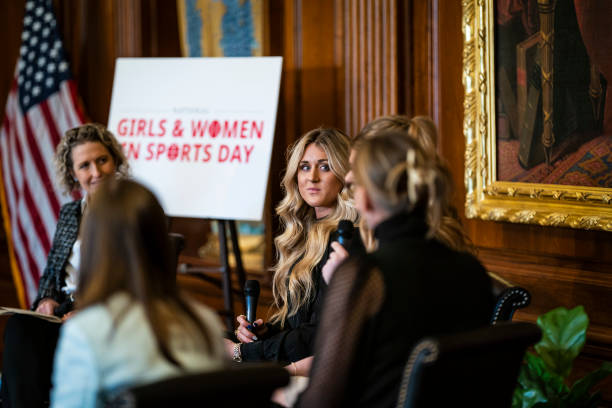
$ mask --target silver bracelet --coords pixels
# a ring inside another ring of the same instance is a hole
[[[240,349],[241,343],[234,343],[233,350],[233,361],[238,362],[242,362],[241,351]]]

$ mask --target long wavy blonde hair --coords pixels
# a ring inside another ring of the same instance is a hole
[[[425,116],[416,116],[412,118],[402,115],[391,115],[377,118],[367,124],[353,140],[353,148],[358,150],[364,140],[374,138],[381,134],[392,132],[415,141],[425,155],[443,169],[443,171],[448,172],[447,166],[437,150],[438,142],[438,134],[436,126],[430,118]],[[439,220],[428,219],[428,224],[435,225],[434,237],[454,250],[476,254],[476,249],[471,240],[464,230],[459,219],[456,209],[451,205],[451,198],[453,190],[450,177],[446,192],[441,198],[441,212]],[[362,235],[365,235],[364,242],[368,242],[369,231],[362,222],[360,226]],[[427,217],[433,217],[431,211]]]
[[[344,184],[344,178],[348,171],[349,163],[350,140],[342,131],[330,128],[317,128],[306,133],[288,150],[286,170],[281,185],[285,195],[283,199],[276,208],[284,232],[275,239],[278,262],[273,268],[274,273],[273,286],[274,303],[277,311],[271,317],[271,322],[279,322],[283,328],[288,317],[293,315],[314,296],[315,288],[312,276],[312,270],[321,260],[325,252],[330,234],[337,226],[339,221],[343,219],[357,220],[358,214]],[[310,144],[314,144],[325,152],[331,170],[343,186],[337,197],[336,205],[330,215],[317,220],[314,208],[308,205],[300,195],[297,180],[298,167],[306,149]]]

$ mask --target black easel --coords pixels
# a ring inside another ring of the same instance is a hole
[[[229,257],[226,230],[226,224],[229,228],[229,232],[232,245],[233,254],[236,262],[236,271],[240,290],[237,292],[242,296],[242,289],[245,283],[245,272],[243,266],[238,240],[238,235],[235,220],[216,220],[218,227],[219,250],[220,260],[220,267],[196,267],[188,265],[184,265],[180,270],[181,273],[196,275],[202,279],[213,283],[221,287],[223,292],[224,304],[225,309],[223,312],[226,326],[229,331],[233,331],[234,326],[233,297],[231,281],[231,269],[229,263]],[[206,275],[209,273],[219,273],[223,276],[219,279]]]

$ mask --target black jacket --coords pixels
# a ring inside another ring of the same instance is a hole
[[[384,221],[374,231],[380,245],[376,251],[359,259],[351,259],[336,272],[328,289],[315,350],[315,359],[309,387],[300,400],[300,406],[345,406],[390,407],[396,404],[403,369],[414,344],[423,337],[467,330],[487,325],[494,306],[490,280],[483,266],[470,254],[456,252],[434,239],[426,239],[427,226],[421,216],[400,214]]]
[[[296,314],[288,317],[284,328],[280,328],[280,324],[267,324],[268,330],[264,337],[253,343],[245,343],[241,345],[241,352],[243,361],[273,361],[283,363],[298,361],[313,354],[315,337],[320,317],[324,297],[328,286],[322,275],[322,269],[328,259],[331,249],[331,242],[337,240],[337,235],[334,231],[329,238],[324,255],[321,260],[312,270],[312,277],[315,287],[315,294],[307,303],[300,308]],[[364,252],[363,245],[359,237],[359,230],[355,229],[349,251],[351,253]]]
[[[62,206],[60,212],[58,221],[51,248],[43,274],[39,282],[39,288],[37,296],[32,306],[32,310],[36,308],[41,299],[46,298],[51,298],[60,303],[64,302],[66,295],[60,290],[65,284],[65,266],[71,253],[74,243],[77,239],[81,220],[81,199],[68,203]]]

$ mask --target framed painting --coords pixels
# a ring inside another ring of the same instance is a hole
[[[612,88],[612,37],[607,34],[612,23],[612,2],[579,0],[463,0],[462,30],[464,37],[463,61],[464,109],[466,212],[468,218],[586,229],[612,230]]]

